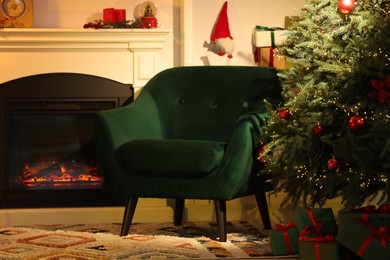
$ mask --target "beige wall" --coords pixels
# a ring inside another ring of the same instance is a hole
[[[211,31],[221,8],[225,0],[153,0],[158,7],[157,18],[161,28],[172,29],[172,34],[168,40],[170,44],[163,52],[162,57],[166,67],[182,65],[203,65],[207,63],[214,65],[225,64],[227,60],[209,52],[203,44],[209,42]],[[254,65],[251,37],[252,31],[255,25],[278,26],[283,26],[285,16],[296,14],[295,10],[302,7],[302,0],[228,0],[228,14],[231,33],[234,38],[235,47],[234,58],[228,62],[232,65]],[[135,18],[137,7],[145,1],[139,0],[66,0],[34,0],[34,6],[35,22],[33,27],[42,28],[82,28],[83,24],[96,19],[102,19],[102,10],[107,7],[122,8],[127,10],[127,19],[131,20]],[[183,46],[187,54],[186,60],[183,64],[184,58],[181,54]],[[185,4],[189,8],[184,15],[180,12]],[[186,21],[186,28],[181,22]]]

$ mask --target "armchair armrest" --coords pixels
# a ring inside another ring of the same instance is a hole
[[[221,179],[220,184],[221,190],[230,193],[229,197],[233,198],[238,197],[243,195],[239,189],[242,187],[247,187],[246,183],[251,182],[254,176],[255,166],[254,168],[256,158],[255,154],[255,150],[261,131],[261,126],[265,124],[266,113],[252,113],[241,116],[237,121],[227,144],[224,157],[223,168],[220,170],[219,175]]]
[[[164,129],[161,127],[165,124],[161,124],[159,112],[153,99],[147,93],[129,105],[119,108],[104,111],[97,113],[95,129],[99,140],[104,140],[106,143],[104,148],[110,151],[114,151],[122,144],[131,140],[138,139],[144,139],[161,138],[164,134]]]
[[[131,104],[124,107],[98,112],[95,121],[95,142],[97,155],[100,168],[105,177],[107,186],[119,187],[121,186],[123,170],[119,164],[115,154],[116,150],[123,144],[134,139],[150,139],[154,138],[159,139],[164,135],[164,129],[162,129],[160,122],[160,116],[153,99],[147,93],[139,97]],[[143,106],[147,103],[147,107]]]

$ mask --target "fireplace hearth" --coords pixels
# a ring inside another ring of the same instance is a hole
[[[73,73],[49,73],[30,76],[10,81],[0,85],[0,120],[3,126],[0,131],[0,208],[62,207],[95,206],[110,206],[123,205],[123,200],[111,197],[110,192],[105,189],[104,178],[100,173],[94,147],[94,118],[97,111],[111,109],[125,105],[133,101],[133,89],[131,85],[121,83],[104,78],[89,75]]]

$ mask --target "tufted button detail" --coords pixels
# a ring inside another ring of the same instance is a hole
[[[217,109],[218,105],[216,101],[211,101],[209,104],[210,107],[215,109],[216,107]]]
[[[247,108],[249,105],[247,101],[244,101],[242,104],[243,107]]]
[[[186,103],[186,99],[184,98],[179,98],[178,102],[179,104],[183,104]]]

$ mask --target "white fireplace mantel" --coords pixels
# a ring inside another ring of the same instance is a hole
[[[75,29],[37,28],[19,29],[15,28],[0,29],[0,84],[21,77],[43,73],[62,72],[82,73],[104,77],[127,84],[132,83],[136,89],[141,87],[161,69],[158,57],[159,53],[166,45],[166,39],[171,30],[164,29]]]

